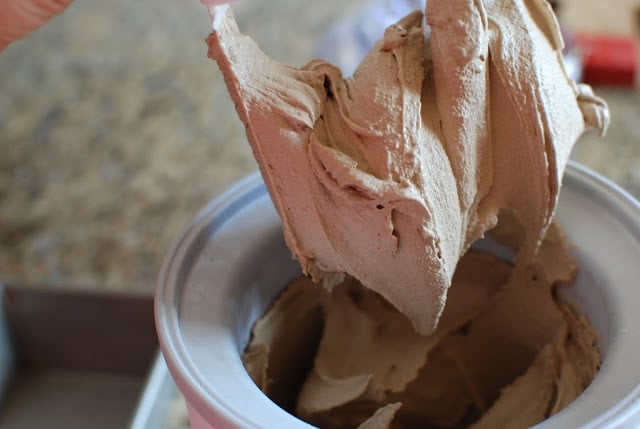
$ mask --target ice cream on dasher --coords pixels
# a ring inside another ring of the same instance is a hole
[[[318,58],[297,69],[270,59],[251,39],[239,32],[229,5],[208,4],[214,30],[208,39],[209,54],[219,65],[274,204],[282,220],[285,241],[306,274],[326,286],[326,291],[303,279],[288,288],[256,326],[244,360],[255,382],[274,398],[280,385],[300,385],[299,391],[283,399],[297,415],[322,427],[387,427],[392,420],[399,427],[434,425],[441,427],[523,427],[549,417],[574,399],[590,382],[601,363],[590,324],[556,299],[555,289],[574,280],[577,268],[560,229],[552,223],[564,170],[574,143],[587,128],[605,132],[609,119],[608,106],[587,87],[568,77],[562,59],[563,43],[555,16],[546,0],[428,0],[426,13],[414,12],[388,28],[351,77],[345,78],[337,67]],[[299,381],[274,376],[302,351],[287,349],[284,338],[320,331],[310,372]],[[516,252],[512,262],[469,248],[487,234]],[[319,315],[306,332],[303,324],[289,322],[303,308]]]
[[[609,110],[587,85],[574,83],[566,74],[561,57],[562,41],[555,18],[546,1],[429,1],[426,16],[431,35],[426,39],[421,12],[414,13],[388,29],[351,78],[343,79],[339,69],[323,60],[313,60],[298,70],[268,58],[251,39],[239,33],[228,4],[211,8],[214,30],[209,39],[210,55],[220,66],[272,198],[283,222],[286,242],[306,273],[329,286],[347,273],[381,295],[406,315],[420,333],[434,332],[458,261],[472,243],[495,226],[500,213],[513,220],[524,230],[516,266],[519,271],[535,253],[554,212],[564,168],[575,140],[589,126],[605,132]]]

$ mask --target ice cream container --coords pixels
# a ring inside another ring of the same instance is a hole
[[[165,259],[160,272],[155,305],[156,321],[161,347],[170,371],[186,400],[193,429],[260,428],[308,428],[312,427],[279,407],[261,392],[244,369],[241,358],[253,324],[283,287],[301,273],[284,242],[280,221],[260,176],[253,174],[235,185],[208,205],[191,221],[177,238]],[[599,334],[603,363],[600,371],[586,391],[563,411],[539,424],[535,428],[615,428],[640,426],[640,313],[637,308],[640,301],[640,204],[623,190],[599,175],[575,163],[569,163],[556,215],[567,235],[580,265],[580,272],[574,287],[563,289],[563,297],[589,318]]]

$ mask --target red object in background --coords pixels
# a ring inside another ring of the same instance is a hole
[[[636,82],[636,72],[638,61],[637,43],[632,36],[614,36],[594,34],[574,34],[573,39],[583,56],[583,70],[582,81],[594,85],[634,86]]]

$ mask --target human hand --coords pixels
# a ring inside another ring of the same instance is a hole
[[[39,28],[45,24],[55,16],[65,10],[72,0],[0,0],[0,52],[4,50],[9,44],[25,36]]]

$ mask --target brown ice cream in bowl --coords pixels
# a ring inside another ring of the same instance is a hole
[[[344,78],[335,66],[317,59],[296,70],[268,58],[251,39],[239,33],[229,6],[210,7],[214,30],[209,38],[210,56],[218,62],[261,170],[213,202],[194,219],[176,241],[161,270],[156,306],[158,330],[165,359],[188,403],[192,427],[337,428],[403,428],[586,427],[633,427],[640,418],[638,410],[640,371],[635,364],[640,338],[634,306],[640,295],[634,284],[640,273],[640,211],[636,202],[614,185],[567,160],[574,142],[588,127],[604,131],[608,122],[608,108],[587,86],[573,82],[565,72],[561,56],[562,42],[555,18],[546,1],[441,1],[429,1],[425,15],[416,11],[389,28],[350,78]]]

